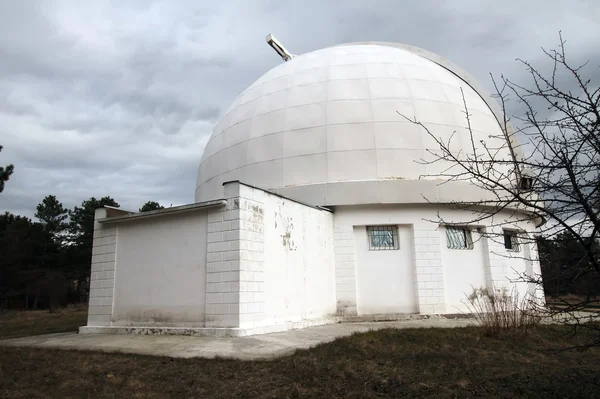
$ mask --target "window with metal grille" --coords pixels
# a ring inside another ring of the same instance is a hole
[[[509,251],[515,252],[519,252],[520,250],[520,246],[516,231],[506,230],[504,230],[504,244],[505,248]]]
[[[473,249],[473,243],[470,230],[464,227],[446,226],[445,230],[446,232],[447,244],[447,248],[452,249]]]
[[[399,250],[398,233],[397,226],[368,226],[367,231],[369,242],[369,250]]]

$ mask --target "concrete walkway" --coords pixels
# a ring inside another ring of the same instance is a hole
[[[298,349],[307,348],[358,332],[388,328],[443,328],[464,327],[472,324],[469,320],[459,319],[431,318],[431,319],[390,322],[365,322],[333,324],[277,333],[233,338],[149,335],[115,335],[64,333],[0,340],[0,346],[72,349],[127,353],[184,358],[201,357],[206,358],[223,357],[248,360],[253,359],[267,359],[290,354]]]

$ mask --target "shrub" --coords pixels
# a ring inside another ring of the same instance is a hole
[[[490,336],[494,336],[520,334],[526,334],[541,323],[541,316],[537,310],[537,305],[533,298],[528,295],[521,298],[518,291],[514,288],[510,290],[505,288],[495,289],[479,288],[474,290],[471,294],[467,296],[466,304],[470,312],[475,323],[482,328],[485,335]]]

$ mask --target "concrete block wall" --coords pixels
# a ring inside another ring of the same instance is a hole
[[[441,254],[441,245],[442,245],[440,232],[436,225],[429,223],[413,224],[414,250],[415,280],[418,304],[420,314],[434,314],[446,312],[446,302],[444,288],[444,279]]]
[[[117,230],[115,226],[105,227],[96,221],[94,223],[94,233],[92,254],[88,318],[88,326],[105,326],[110,324],[112,313],[114,293],[114,285],[116,261]],[[107,208],[101,208],[95,210],[95,220],[107,217]]]
[[[206,291],[206,327],[233,328],[254,327],[261,324],[264,317],[264,228],[263,220],[264,210],[258,190],[233,182],[225,185],[225,195],[228,203],[225,209],[210,210],[208,218]]]
[[[334,224],[334,247],[335,267],[336,285],[337,313],[341,316],[351,316],[357,314],[357,293],[356,280],[355,257],[355,239],[352,225],[338,225]]]

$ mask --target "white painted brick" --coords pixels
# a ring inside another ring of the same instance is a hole
[[[426,304],[439,304],[441,302],[442,298],[436,297],[426,297],[426,301],[425,299]]]
[[[352,254],[354,253],[354,249],[353,247],[349,247],[343,246],[345,247],[335,247],[334,250],[334,254],[337,255]]]
[[[114,271],[115,269],[115,262],[103,262],[99,263],[104,271]]]
[[[214,306],[214,310],[215,314],[229,314],[230,312],[230,305],[228,304],[215,304]]]
[[[101,280],[101,287],[104,288],[113,288],[114,286],[114,280],[110,279],[112,280]]]
[[[245,270],[242,270],[239,272],[240,276],[240,281],[253,281],[254,279],[254,273],[250,271]]]
[[[239,272],[225,272],[223,273],[222,274],[222,281],[227,282],[232,282],[239,281]]]
[[[92,263],[109,262],[114,262],[115,260],[115,253],[113,252],[114,253],[109,253],[96,255],[92,255]]]
[[[240,297],[240,303],[250,303],[254,301],[254,293],[245,291],[246,292],[241,292],[239,293]]]
[[[93,247],[115,244],[116,242],[116,236],[100,237],[98,237],[94,236],[93,243]]]
[[[220,222],[223,221],[223,213],[222,211],[219,211],[215,212],[209,212],[208,217],[208,223]]]
[[[236,219],[240,219],[240,210],[238,209],[236,210],[229,210],[224,212],[223,215],[223,220],[228,221]]]
[[[207,236],[207,243],[211,243],[224,241],[223,240],[223,233],[221,232],[217,232],[215,233],[209,233]]]
[[[96,279],[97,280],[92,280],[90,283],[90,288],[91,290],[95,289],[102,288],[101,283],[101,281]]]
[[[222,280],[222,273],[207,273],[206,277],[206,281],[209,283],[214,283],[221,282]]]
[[[224,262],[220,262],[214,263],[214,271],[217,272],[228,272],[229,270],[229,262],[225,261]]]
[[[221,282],[219,283],[215,283],[215,291],[218,292],[222,293],[226,293],[230,292],[230,286],[229,282]]]
[[[214,293],[216,292],[215,283],[211,283],[207,282],[206,285],[206,292],[209,293]]]
[[[434,289],[438,288],[438,283],[436,282],[425,282],[425,287],[428,289]]]
[[[336,268],[335,275],[336,273],[336,277],[341,277],[352,276],[354,275],[354,271],[353,269],[343,268]]]
[[[437,289],[433,291],[433,296],[436,297],[442,297],[443,299],[444,295],[444,290],[440,289]]]
[[[239,292],[232,292],[230,293],[224,293],[223,296],[223,303],[235,304],[239,303]]]
[[[215,314],[215,305],[211,304],[207,304],[206,306],[205,304],[205,312],[207,315],[211,315]]]
[[[232,260],[228,262],[229,264],[229,270],[232,271],[239,271],[241,268],[241,264],[240,260]]]
[[[223,260],[223,252],[215,252],[211,253],[207,253],[207,262],[222,262]]]
[[[206,322],[206,327],[234,327],[238,325],[239,321],[239,316],[236,314],[231,314],[229,315],[222,315],[214,316],[212,320]]]
[[[254,281],[259,282],[264,282],[265,280],[265,272],[254,272],[253,275]]]
[[[115,253],[116,246],[112,244],[111,245],[107,245],[95,246],[92,248],[92,255],[96,255],[109,254]]]
[[[238,240],[234,241],[227,241],[229,244],[229,249],[232,250],[241,250],[239,249],[247,250],[249,246],[249,243],[245,241],[241,241]]]
[[[206,296],[206,303],[209,304],[217,304],[222,303],[222,293],[207,293]]]
[[[216,232],[220,232],[229,231],[233,229],[233,223],[230,221],[224,221],[219,223],[218,224],[215,231]]]
[[[239,240],[240,238],[240,231],[236,230],[232,230],[234,231],[228,231],[223,233],[223,241],[232,241]]]
[[[238,259],[246,261],[251,261],[255,258],[253,258],[253,253],[250,251],[244,250],[240,250],[238,253]]]
[[[355,292],[356,286],[355,284],[348,284],[342,283],[336,285],[339,292]]]
[[[214,244],[213,251],[216,252],[230,251],[230,243],[228,242],[217,242],[215,243]]]
[[[233,219],[235,220],[231,220],[230,223],[231,230],[245,230],[243,229],[242,228],[242,221],[239,219]]]
[[[102,298],[90,298],[89,301],[89,305],[90,309],[91,309],[96,306],[101,306],[101,299],[104,299]]]
[[[222,253],[223,255],[223,259],[224,261],[228,261],[239,260],[241,257],[241,252],[244,252],[242,251],[227,251]]]
[[[217,263],[208,263],[208,261],[206,267],[206,271],[207,273],[211,273],[215,272],[215,266],[213,266]]]

